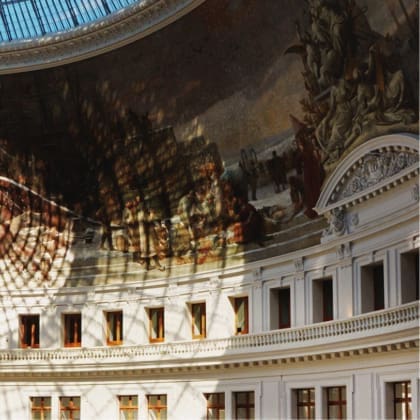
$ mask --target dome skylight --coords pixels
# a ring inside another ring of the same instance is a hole
[[[0,0],[0,42],[29,39],[40,37],[47,34],[69,30],[107,16],[115,12],[139,1],[140,0]]]

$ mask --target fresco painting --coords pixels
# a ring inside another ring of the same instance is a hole
[[[377,136],[394,132],[418,132],[418,5],[413,1],[376,2],[349,0],[317,0],[268,2],[218,1],[210,5],[206,3],[169,30],[151,36],[154,42],[167,48],[171,33],[187,19],[193,19],[196,25],[206,25],[222,37],[211,44],[203,34],[181,51],[210,55],[212,50],[202,51],[205,47],[229,44],[232,40],[217,31],[229,18],[241,37],[256,48],[241,52],[249,55],[234,76],[245,81],[232,81],[228,94],[218,83],[215,69],[197,67],[197,72],[213,73],[200,80],[186,80],[178,90],[169,83],[167,101],[162,96],[163,79],[171,78],[170,58],[164,50],[160,63],[168,61],[169,69],[155,64],[152,73],[141,76],[148,57],[145,52],[141,61],[135,54],[146,44],[144,39],[124,48],[124,54],[133,54],[133,67],[139,71],[128,75],[118,65],[119,50],[81,64],[76,63],[39,74],[4,76],[2,81],[0,171],[1,237],[0,254],[2,271],[13,272],[14,279],[48,281],[64,270],[62,261],[69,257],[71,248],[74,255],[120,255],[143,270],[170,275],[170,267],[193,264],[198,270],[208,268],[207,263],[226,260],[238,253],[265,249],[277,241],[297,240],[296,235],[305,233],[319,217],[314,209],[324,181],[342,158],[357,146]],[[288,4],[291,8],[286,16],[271,17],[266,29],[246,35],[242,32],[252,11],[264,21],[271,10],[285,9]],[[264,41],[278,30],[282,42],[272,44],[257,66],[262,75],[251,69],[246,75],[246,63],[259,60],[258,37]],[[19,111],[5,95],[13,89],[21,93],[28,103]],[[244,87],[231,85],[247,83],[255,76],[255,90],[244,99]],[[377,7],[388,26],[377,29]],[[303,232],[289,229],[298,225],[306,226]],[[175,48],[184,67],[187,59]],[[256,115],[252,115],[251,101],[255,101]],[[237,134],[236,141],[230,141],[230,131]],[[282,97],[278,98],[286,84],[290,84]],[[192,91],[195,106],[188,103]],[[107,62],[113,69],[101,69]],[[95,83],[95,70],[100,81]]]

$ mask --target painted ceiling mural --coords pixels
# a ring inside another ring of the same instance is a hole
[[[32,282],[53,285],[81,284],[83,276],[88,284],[104,279],[130,279],[130,272],[143,273],[145,277],[170,276],[187,269],[195,271],[276,255],[318,243],[325,221],[313,210],[326,177],[351,150],[369,139],[392,132],[418,132],[418,2],[409,0],[278,0],[259,2],[251,0],[211,0],[178,21],[152,35],[123,48],[89,60],[42,71],[2,76],[0,82],[0,275],[2,284],[12,279],[19,288]],[[82,261],[98,268],[90,277],[81,265]]]

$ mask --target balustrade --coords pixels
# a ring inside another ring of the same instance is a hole
[[[368,332],[372,335],[383,333],[384,328],[396,326],[400,329],[404,328],[404,324],[417,324],[419,319],[419,304],[417,302],[394,308],[365,314],[349,319],[310,325],[304,327],[279,330],[256,334],[251,334],[219,339],[209,339],[187,342],[177,342],[131,346],[90,348],[30,349],[0,350],[0,362],[4,366],[22,363],[35,362],[56,364],[69,362],[82,363],[87,360],[99,362],[116,361],[122,362],[133,360],[140,362],[145,359],[151,360],[156,359],[175,360],[178,356],[189,357],[207,357],[215,353],[238,354],[261,352],[268,347],[287,348],[318,344],[329,338],[348,340],[351,335]]]

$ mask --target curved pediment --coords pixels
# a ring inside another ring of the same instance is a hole
[[[318,214],[322,215],[334,209],[341,209],[348,208],[369,198],[379,194],[418,174],[419,153],[419,143],[418,136],[404,133],[378,137],[363,144],[347,156],[337,167],[326,181],[315,208]]]

